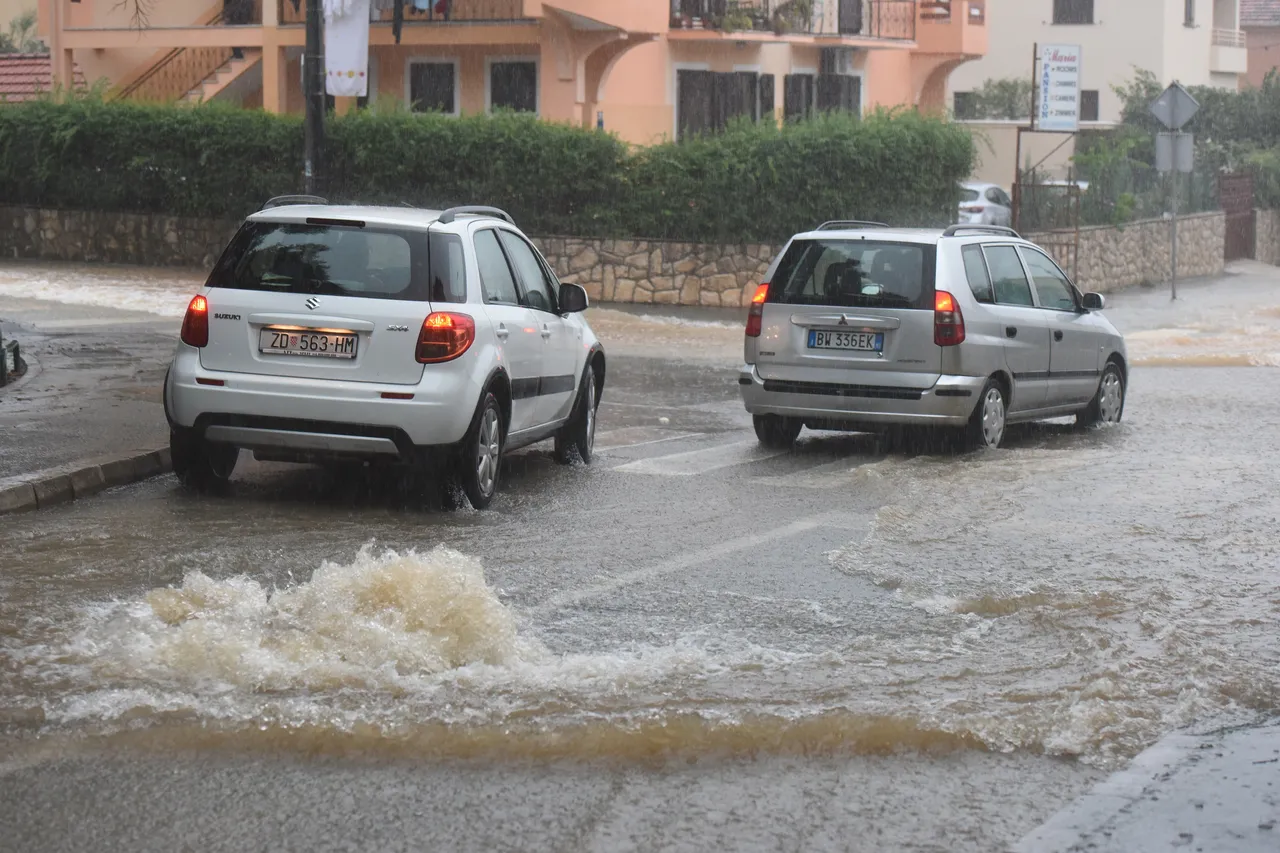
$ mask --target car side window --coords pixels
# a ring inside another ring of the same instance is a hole
[[[1015,246],[986,246],[984,253],[991,276],[996,301],[1001,304],[1034,307],[1031,289]]]
[[[1045,253],[1023,246],[1021,250],[1031,272],[1040,306],[1049,309],[1068,311],[1078,310],[1071,283],[1052,260]]]
[[[556,302],[554,293],[541,264],[538,260],[531,246],[516,234],[504,230],[499,233],[501,241],[520,277],[523,286],[524,304],[532,309],[552,313],[556,311]]]
[[[988,201],[996,204],[1000,204],[1000,193],[998,189],[994,188],[989,188],[986,192],[986,197]]]
[[[1006,207],[1012,207],[1012,200],[1005,191],[1001,189],[997,189],[998,203]]]
[[[474,243],[485,303],[493,303],[518,305],[520,301],[513,275],[496,233],[492,228],[476,232]]]
[[[995,302],[992,282],[980,246],[975,244],[962,247],[962,254],[965,271],[969,286],[978,302],[989,304]]]

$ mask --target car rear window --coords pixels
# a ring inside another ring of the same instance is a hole
[[[976,190],[972,189],[961,189],[961,202],[971,202],[978,201],[980,197],[980,193]]]
[[[401,300],[425,301],[430,297],[429,255],[427,233],[339,224],[255,222],[247,222],[235,236],[210,277],[209,286],[284,293],[336,295]],[[447,271],[440,280],[441,295],[452,294],[458,274]]]
[[[768,292],[767,302],[800,305],[933,310],[936,246],[911,243],[883,242],[859,239],[806,239],[794,241],[781,259]]]

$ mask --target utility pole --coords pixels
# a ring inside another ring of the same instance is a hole
[[[323,13],[321,0],[306,0],[306,17],[303,80],[305,107],[304,134],[304,191],[308,194],[317,194],[321,184],[322,154],[324,141],[325,85],[323,62]]]

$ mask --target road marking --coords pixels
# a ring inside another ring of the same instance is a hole
[[[613,470],[634,473],[671,476],[694,476],[737,465],[767,460],[790,452],[789,450],[771,450],[761,447],[756,439],[752,439],[704,449],[689,451],[643,459],[617,466]]]
[[[613,451],[646,446],[650,445],[700,437],[706,433],[696,432],[691,433],[682,433],[661,438],[613,446],[607,445],[599,449],[601,453],[605,453]]]
[[[743,551],[752,550],[773,542],[829,526],[848,526],[849,514],[829,513],[795,522],[779,528],[729,540],[677,558],[618,575],[586,588],[566,591],[553,596],[532,610],[533,615],[544,615],[590,598],[609,594],[625,586],[654,579]]]

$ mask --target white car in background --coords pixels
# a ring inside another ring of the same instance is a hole
[[[1012,200],[1002,188],[994,184],[978,182],[965,182],[961,184],[958,224],[991,225],[1010,227],[1012,223]]]

